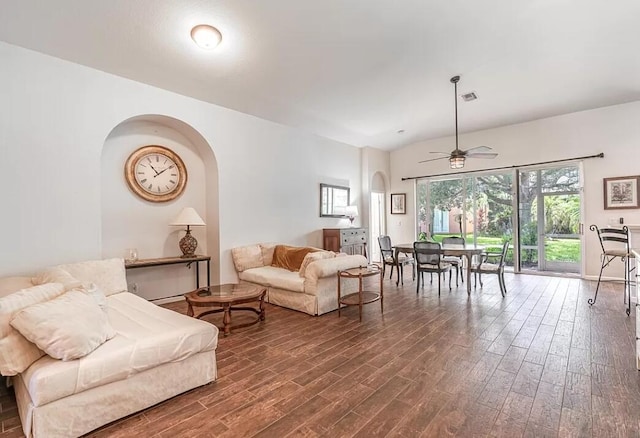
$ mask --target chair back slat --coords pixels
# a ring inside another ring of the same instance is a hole
[[[608,227],[600,228],[596,225],[591,225],[589,230],[597,232],[602,251],[604,253],[609,245],[605,245],[605,242],[613,242],[613,245],[622,244],[624,245],[624,250],[628,252],[630,248],[629,231],[627,226],[623,226],[622,228],[612,228]],[[609,249],[614,249],[610,247]]]
[[[388,257],[393,257],[393,251],[390,237],[386,235],[380,235],[382,236],[378,236],[378,241],[381,253],[383,260],[387,258]]]
[[[418,264],[439,265],[441,258],[442,252],[441,247],[439,243],[435,242],[416,241],[414,244],[414,253]]]
[[[442,240],[442,244],[445,245],[449,244],[454,245],[465,245],[465,240],[463,237],[455,236],[447,236],[449,237],[444,237]]]
[[[499,263],[500,268],[504,267],[506,261],[506,257],[510,244],[508,241],[503,244],[503,247],[500,260]]]

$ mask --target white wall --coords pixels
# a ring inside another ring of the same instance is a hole
[[[262,241],[273,241],[321,246],[321,228],[347,224],[344,220],[319,218],[319,182],[346,181],[358,198],[361,191],[360,151],[356,148],[253,117],[4,43],[0,44],[0,134],[2,166],[0,183],[4,189],[0,226],[4,233],[0,255],[0,275],[30,273],[48,265],[102,257],[104,251],[116,253],[124,242],[102,242],[102,177],[101,156],[105,140],[114,127],[134,116],[149,114],[166,115],[185,122],[201,134],[213,150],[219,171],[219,213],[220,251],[214,256],[214,267],[219,264],[220,282],[234,282],[236,278],[230,256],[230,247]],[[157,238],[164,246],[171,231]],[[207,184],[192,179],[189,184]],[[123,200],[131,194],[121,192]]]
[[[109,135],[104,144],[101,163],[102,258],[123,257],[127,248],[136,248],[140,259],[173,256],[180,254],[177,243],[184,234],[183,227],[172,227],[168,225],[184,207],[193,207],[208,225],[206,198],[208,187],[200,182],[205,180],[205,165],[191,141],[174,129],[159,122],[146,120],[132,120],[118,125]],[[153,203],[142,199],[130,191],[123,177],[123,167],[129,155],[137,149],[146,145],[162,145],[168,147],[181,157],[188,171],[188,180],[197,183],[188,183],[182,195],[174,200],[164,203]],[[137,293],[149,300],[175,295],[195,288],[194,270],[187,270],[184,265],[174,265],[161,268],[139,269],[128,271],[128,283],[137,285]],[[207,227],[193,227],[192,235],[198,240],[197,254],[207,254]],[[208,231],[217,235],[217,229],[212,228]],[[206,282],[206,275],[201,274],[200,278]],[[217,187],[210,188],[217,191]]]
[[[586,276],[597,275],[600,265],[599,257],[600,249],[596,236],[587,230],[590,224],[606,225],[613,218],[623,217],[627,224],[640,224],[640,209],[613,211],[603,209],[603,178],[619,176],[640,175],[640,101],[626,104],[596,109],[461,135],[460,140],[461,150],[481,145],[491,146],[499,155],[495,160],[467,160],[464,171],[503,166],[522,165],[536,162],[585,156],[604,152],[606,158],[584,160],[584,196],[586,256]],[[456,146],[453,136],[414,144],[391,153],[392,192],[407,192],[407,214],[402,220],[394,215],[387,226],[394,241],[412,241],[415,236],[415,187],[413,181],[401,181],[402,177],[424,176],[450,172],[447,160],[421,164],[417,162],[431,157],[428,151],[451,151]]]

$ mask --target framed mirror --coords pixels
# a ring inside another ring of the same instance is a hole
[[[324,184],[320,183],[320,217],[345,217],[346,209],[350,201],[350,191],[349,187],[338,186],[334,185]]]

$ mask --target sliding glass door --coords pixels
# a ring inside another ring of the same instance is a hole
[[[580,273],[581,245],[580,227],[581,221],[581,199],[579,181],[579,167],[569,166],[522,171],[519,171],[519,212],[520,262],[522,270],[565,272]]]
[[[517,271],[527,271],[580,272],[581,242],[580,230],[581,218],[581,204],[579,166],[565,166],[461,176],[444,179],[425,179],[417,182],[418,203],[417,207],[418,239],[441,241],[446,236],[462,236],[468,242],[485,246],[488,251],[499,251],[505,241],[511,242],[513,249],[507,254],[507,266],[517,266]],[[515,192],[519,196],[514,199]]]
[[[469,176],[461,178],[418,181],[418,239],[423,240],[434,240],[440,242],[447,236],[463,236],[467,242],[486,246],[489,251],[499,251],[505,241],[513,242],[513,228],[512,224],[513,210],[513,179],[512,172]],[[507,264],[513,265],[513,257],[510,251]]]

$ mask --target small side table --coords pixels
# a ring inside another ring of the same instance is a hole
[[[224,312],[223,321],[223,328],[225,336],[230,334],[232,328],[239,328],[249,326],[265,320],[264,300],[267,289],[262,287],[253,286],[244,284],[222,284],[224,285],[213,286],[197,289],[184,295],[188,305],[187,315],[198,318],[214,313]],[[234,311],[251,311],[257,315],[255,320],[244,324],[232,325],[231,314],[232,309]],[[213,306],[222,308],[205,311],[195,316],[194,313],[194,307],[211,307]],[[240,304],[251,303],[252,302],[259,302],[259,307],[240,307],[236,305]]]
[[[362,321],[362,305],[380,300],[381,312],[383,314],[383,280],[380,267],[376,265],[371,265],[366,267],[353,268],[346,270],[338,271],[338,285],[337,289],[338,299],[338,315],[340,318],[342,305],[351,306],[355,305],[359,306],[359,320]],[[341,278],[357,278],[359,282],[358,292],[341,296]],[[379,291],[375,291],[363,290],[363,278],[369,277],[378,275],[380,279],[380,284]]]

